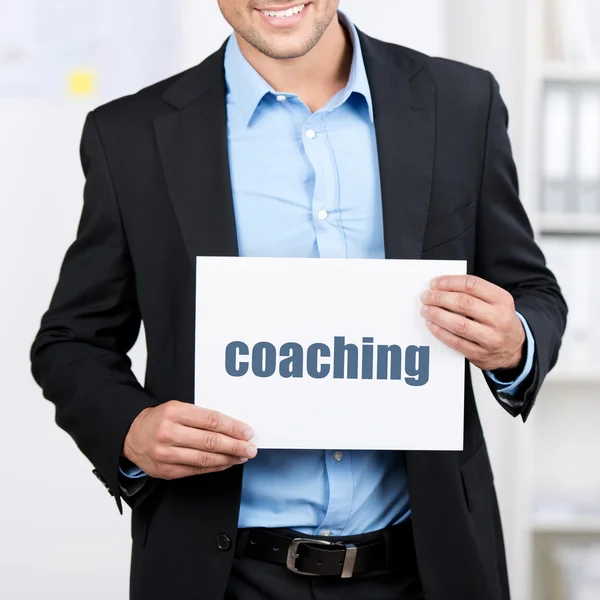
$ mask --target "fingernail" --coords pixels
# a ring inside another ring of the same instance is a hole
[[[241,459],[240,457],[238,462],[241,464],[246,463],[248,460],[248,458],[244,458],[242,457]]]
[[[438,282],[439,278],[435,277],[437,278],[433,278],[430,283],[430,288],[435,288]]]
[[[421,294],[420,299],[423,301],[427,300],[429,293],[429,292],[430,291],[426,290]]]
[[[427,312],[427,307],[424,305],[422,305],[420,309],[420,314],[423,316],[425,316]]]
[[[244,439],[248,441],[252,439],[254,436],[254,432],[252,428],[247,428],[243,433]]]
[[[247,456],[250,458],[254,458],[257,454],[257,447],[252,444],[250,444],[247,449],[246,452]]]

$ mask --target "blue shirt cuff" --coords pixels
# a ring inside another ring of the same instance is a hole
[[[532,370],[535,353],[535,340],[528,324],[525,318],[518,312],[516,313],[523,325],[526,334],[527,346],[527,353],[525,365],[523,370],[519,377],[512,382],[503,382],[497,379],[491,371],[486,371],[487,376],[496,384],[501,386],[497,391],[500,393],[513,396],[517,393],[519,387],[530,374]]]
[[[129,461],[124,461],[122,458],[119,464],[119,470],[122,475],[128,478],[133,479],[138,479],[147,476],[141,469],[134,464]]]

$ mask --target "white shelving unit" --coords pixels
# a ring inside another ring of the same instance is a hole
[[[600,236],[600,214],[580,214],[574,213],[572,214],[539,214],[538,219],[537,228],[540,234],[545,235],[550,235],[554,233],[563,234],[594,234]],[[600,83],[600,73],[598,80]]]
[[[600,454],[600,347],[592,349],[599,355],[598,367],[575,373],[560,368],[560,358],[557,370],[548,377],[528,423],[519,430],[517,445],[520,458],[516,465],[514,509],[517,515],[514,522],[520,566],[517,573],[512,573],[513,600],[573,600],[559,583],[560,573],[553,549],[557,544],[572,543],[581,544],[600,543],[600,468],[596,465]],[[540,242],[555,235],[567,240],[589,238],[600,239],[600,212],[593,214],[544,214],[542,209],[541,156],[543,94],[546,84],[559,83],[566,85],[600,84],[600,65],[594,67],[546,61],[546,27],[549,22],[548,0],[526,0],[525,47],[524,106],[523,158],[519,165],[522,197]],[[572,499],[574,505],[558,510],[544,509],[544,505],[559,500],[568,503]],[[597,511],[577,510],[576,504],[580,501],[593,505],[593,498],[597,499]],[[600,262],[597,274],[588,273],[588,277],[600,278]]]
[[[590,82],[595,83],[600,81],[600,67],[591,67],[583,65],[558,63],[556,62],[544,61],[542,65],[541,74],[542,78],[546,81],[567,82]]]
[[[582,375],[565,372],[551,372],[546,380],[546,385],[558,386],[562,385],[572,387],[587,387],[594,386],[598,387],[598,394],[600,395],[600,373],[590,373]]]
[[[513,600],[575,600],[561,589],[554,545],[573,541],[581,543],[600,542],[600,469],[597,462],[600,457],[600,342],[586,354],[598,357],[597,367],[584,368],[564,345],[558,367],[548,377],[527,424],[509,420],[481,389],[476,389],[479,410],[489,448],[502,515]],[[573,247],[587,239],[600,239],[600,214],[547,214],[543,212],[540,150],[543,124],[543,91],[548,84],[558,87],[582,85],[592,90],[600,80],[600,64],[595,67],[561,63],[545,51],[548,0],[447,0],[448,57],[490,70],[496,77],[510,114],[510,135],[519,175],[521,197],[539,241],[553,238],[573,241]],[[570,313],[570,331],[575,324],[586,332],[576,311]],[[573,499],[588,503],[578,511],[568,504]],[[559,277],[559,281],[568,291],[574,289],[568,279]],[[600,253],[594,267],[600,282]],[[576,370],[570,368],[568,358],[574,359]],[[595,509],[593,498],[597,499],[598,513]]]
[[[595,518],[591,517],[586,518],[584,517],[555,517],[553,518],[534,518],[532,521],[532,530],[536,533],[559,534],[573,534],[600,535],[600,517]]]

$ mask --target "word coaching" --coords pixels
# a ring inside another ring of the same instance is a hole
[[[313,343],[305,350],[301,344],[294,342],[286,342],[278,349],[271,342],[258,342],[250,349],[248,345],[241,341],[232,341],[225,348],[225,370],[232,377],[243,377],[251,371],[256,377],[267,378],[277,374],[283,378],[301,378],[307,376],[316,379],[321,379],[331,376],[335,379],[356,379],[403,380],[403,374],[405,383],[412,386],[422,386],[428,383],[429,377],[430,347],[409,345],[404,351],[397,345],[375,345],[373,337],[363,337],[361,349],[355,344],[347,343],[344,336],[335,336],[333,343],[333,351],[326,343]]]

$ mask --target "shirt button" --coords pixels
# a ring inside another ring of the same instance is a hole
[[[317,214],[319,220],[323,220],[327,219],[328,215],[328,213],[324,210],[322,210],[318,212],[318,216]]]
[[[334,451],[333,457],[336,462],[340,462],[342,460],[343,456],[342,452],[340,451],[336,451],[335,453]]]
[[[311,129],[310,129],[306,131],[306,136],[310,139],[314,139],[316,135],[315,131]]]
[[[231,548],[232,544],[232,541],[230,537],[225,534],[221,533],[222,534],[218,534],[216,539],[218,548],[223,551],[227,551]]]
[[[329,530],[324,530],[321,534],[322,536],[326,536],[326,537],[331,535],[331,531]]]
[[[286,101],[287,99],[288,98],[284,95],[277,95],[277,101],[282,102]]]

